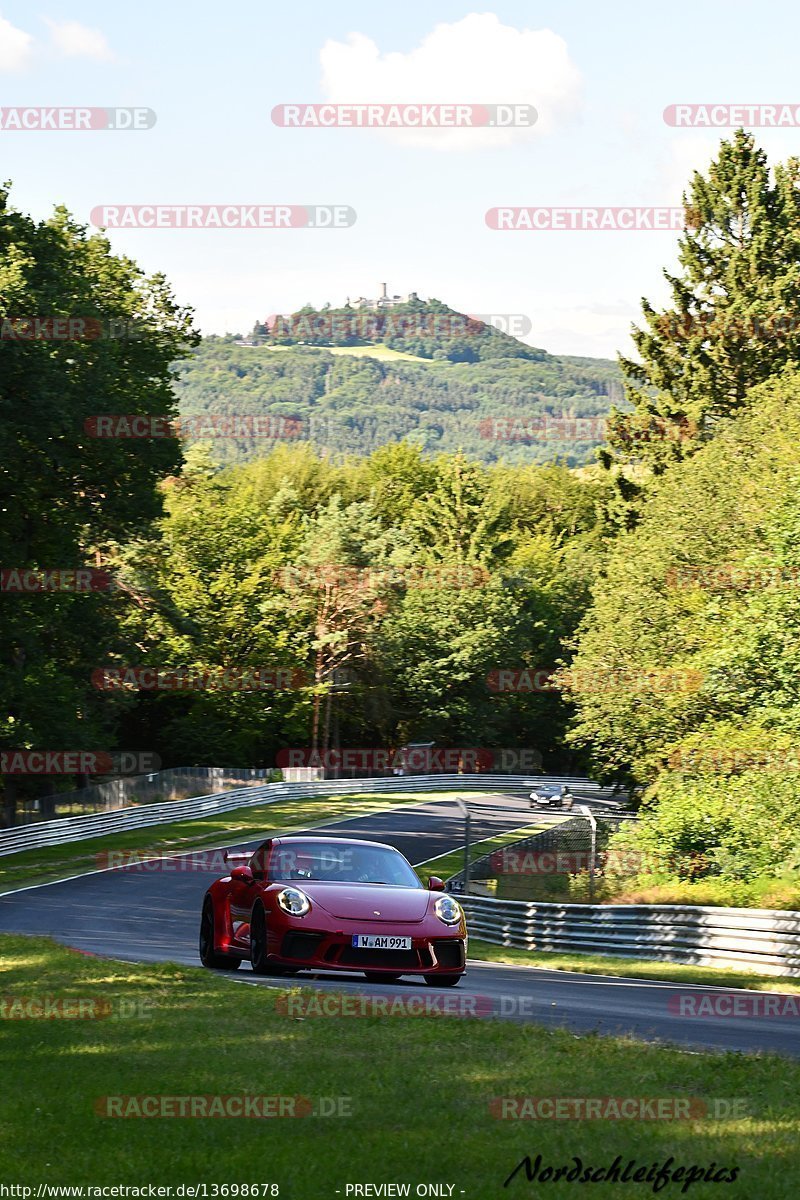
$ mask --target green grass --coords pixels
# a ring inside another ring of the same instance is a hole
[[[447,360],[432,360],[406,352],[398,351],[380,343],[367,346],[340,347],[334,346],[325,348],[334,355],[343,355],[359,357],[369,357],[385,361],[408,361],[430,365],[444,362],[448,365]]]
[[[19,887],[55,880],[97,868],[99,855],[112,850],[140,851],[146,853],[180,852],[233,844],[282,831],[303,828],[333,820],[357,816],[402,804],[424,803],[426,798],[462,794],[445,790],[424,794],[401,792],[371,794],[361,793],[331,798],[293,799],[267,805],[242,808],[223,813],[36,850],[0,857],[0,893]]]
[[[493,1020],[397,1017],[296,1019],[276,1011],[277,992],[176,965],[132,965],[80,956],[48,941],[0,936],[0,997],[94,998],[110,1004],[113,1014],[102,1020],[0,1020],[3,1088],[0,1092],[0,1179],[6,1184],[146,1185],[278,1183],[283,1200],[334,1200],[347,1183],[411,1183],[451,1183],[455,1199],[488,1200],[505,1196],[585,1197],[590,1189],[561,1181],[551,1189],[530,1187],[520,1173],[506,1190],[502,1183],[526,1154],[550,1164],[610,1164],[617,1154],[647,1166],[674,1157],[673,1166],[739,1167],[739,1182],[732,1188],[701,1182],[690,1187],[689,1196],[787,1200],[797,1194],[800,1064],[776,1058],[705,1054]],[[117,1119],[96,1115],[95,1104],[103,1096],[244,1095],[349,1097],[350,1116],[301,1119]],[[537,1121],[497,1120],[488,1108],[493,1097],[518,1096],[628,1096],[739,1100],[746,1114],[726,1119]],[[652,1187],[596,1183],[591,1196],[652,1196]],[[681,1197],[681,1184],[670,1184],[659,1195]]]
[[[541,951],[536,952],[499,945],[471,937],[469,941],[469,957],[475,959],[537,968],[640,979],[711,985],[769,991],[800,993],[800,979],[791,980],[783,977],[769,976],[734,969],[678,964],[652,960],[647,961],[600,955]]]
[[[525,825],[488,839],[472,842],[470,846],[470,864],[498,849],[552,827],[552,822],[547,825]],[[425,883],[432,874],[446,880],[464,869],[464,850],[460,849],[427,861],[415,868]]]
[[[384,361],[408,361],[430,365],[450,365],[448,360],[433,360],[414,355],[406,352],[396,351],[381,343],[376,343],[371,345],[359,346],[326,346],[316,347],[334,355],[339,355],[361,357],[369,357]],[[287,346],[279,345],[268,345],[263,348],[271,352],[284,352],[289,350],[298,349],[296,345]]]

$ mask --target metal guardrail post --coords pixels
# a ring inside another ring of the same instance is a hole
[[[579,809],[590,824],[591,837],[589,871],[589,902],[592,903],[594,898],[594,883],[595,865],[597,841],[597,822],[595,817],[587,805],[580,805]]]
[[[464,871],[465,893],[469,895],[470,879],[470,859],[471,855],[470,836],[470,814],[468,806],[464,805],[465,815],[465,867]]]
[[[463,872],[464,888],[464,894],[469,896],[470,878],[470,854],[471,836],[470,829],[471,815],[468,805],[460,797],[456,797],[456,802],[464,815],[465,820],[464,833],[464,868]]]

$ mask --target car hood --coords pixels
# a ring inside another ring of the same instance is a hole
[[[383,885],[354,884],[348,885],[298,881],[289,886],[295,886],[307,894],[313,903],[335,917],[350,920],[366,920],[372,922],[421,922],[427,913],[431,893],[427,890]]]

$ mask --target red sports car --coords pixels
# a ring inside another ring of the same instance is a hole
[[[228,875],[212,884],[204,900],[200,934],[200,958],[205,967],[235,970],[246,957],[257,974],[290,975],[302,970],[364,972],[369,980],[392,982],[404,975],[417,975],[433,986],[455,986],[464,973],[467,932],[462,908],[444,889],[442,880],[432,877],[426,889],[406,859],[393,847],[375,842],[297,835],[268,839],[251,855],[227,855],[228,861],[242,860]]]

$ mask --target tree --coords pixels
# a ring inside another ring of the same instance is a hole
[[[610,454],[604,453],[605,463],[641,460],[657,474],[690,453],[715,433],[719,423],[741,409],[751,388],[800,358],[800,205],[797,188],[800,177],[800,163],[796,158],[776,167],[771,180],[765,152],[755,146],[753,136],[738,129],[731,142],[723,141],[706,175],[695,172],[683,200],[686,228],[678,243],[679,273],[663,272],[672,293],[672,306],[659,313],[643,298],[644,327],[633,327],[632,337],[640,359],[620,358],[633,413],[612,410],[609,420]]]
[[[337,716],[332,707],[337,675],[366,665],[374,629],[387,611],[386,594],[391,586],[387,569],[392,540],[368,500],[345,505],[337,494],[327,504],[305,520],[303,540],[291,566],[286,571],[289,597],[293,611],[306,617],[308,645],[313,665],[313,705],[310,738],[312,752],[329,749],[333,722]]]
[[[146,597],[126,628],[127,639],[143,648],[140,663],[199,669],[277,665],[295,669],[307,682],[286,692],[257,695],[142,693],[124,719],[171,762],[237,761],[240,765],[269,765],[286,746],[394,746],[425,731],[448,744],[526,746],[553,755],[562,739],[567,709],[555,693],[494,692],[487,677],[499,668],[535,672],[554,665],[586,602],[590,578],[602,559],[596,502],[607,487],[605,479],[579,479],[564,468],[484,467],[459,456],[426,459],[413,447],[401,444],[336,464],[318,459],[307,445],[277,447],[266,458],[218,473],[203,446],[192,447],[181,475],[164,483],[167,513],[152,540],[122,548],[126,577]]]
[[[92,437],[92,420],[102,414],[145,414],[165,422],[177,415],[171,384],[171,365],[194,340],[190,311],[177,307],[162,276],[147,278],[131,260],[113,255],[106,237],[87,233],[60,207],[51,219],[39,223],[12,209],[6,189],[0,190],[0,313],[5,331],[0,347],[0,564],[35,570],[107,565],[111,545],[147,530],[161,509],[156,483],[181,462],[177,438]],[[4,595],[0,655],[0,747],[86,749],[113,744],[114,730],[106,706],[93,690],[89,678],[102,646],[111,649],[118,643],[121,615],[129,601],[123,590],[112,593]],[[59,336],[54,320],[85,318],[84,337]],[[42,337],[16,337],[19,319],[43,318]],[[13,821],[14,781],[4,780],[6,820]]]
[[[798,570],[793,545],[798,526],[792,506],[797,488],[797,445],[800,438],[800,374],[790,372],[753,390],[743,411],[692,457],[676,465],[653,485],[637,529],[617,537],[579,630],[576,653],[564,680],[578,709],[570,740],[591,753],[596,769],[611,777],[651,785],[696,737],[708,746],[729,745],[737,729],[745,749],[782,731],[793,737],[800,726],[792,637],[796,623]]]

